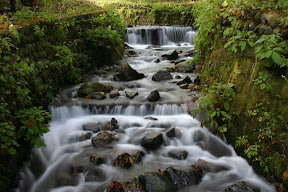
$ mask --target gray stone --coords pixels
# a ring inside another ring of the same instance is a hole
[[[144,74],[140,73],[139,73],[135,70],[127,63],[123,65],[120,70],[120,73],[117,74],[113,76],[114,81],[128,81],[141,79],[145,77]]]
[[[168,152],[168,156],[175,159],[182,160],[186,159],[188,155],[188,152],[184,150],[172,150]]]
[[[182,62],[175,66],[175,71],[180,72],[193,72],[195,69],[195,65],[190,63],[190,61],[186,61]]]
[[[100,133],[99,133],[91,139],[92,143],[92,145],[96,148],[104,148],[108,147],[108,145],[114,141],[117,141],[118,139],[115,134],[111,134],[107,132],[102,132]]]
[[[166,131],[166,136],[171,138],[176,136],[176,133],[175,128],[170,128],[170,129]]]
[[[163,81],[173,79],[172,74],[171,76],[170,72],[163,70],[165,71],[159,71],[155,74],[153,75],[152,80],[155,81]]]
[[[187,75],[184,79],[178,82],[177,81],[177,85],[180,85],[188,83],[188,84],[192,83],[192,81],[190,77],[188,76]]]
[[[94,123],[86,123],[82,125],[83,130],[88,131],[92,131],[90,132],[96,133],[100,131],[101,129],[101,128],[100,124]]]
[[[188,89],[189,85],[188,83],[184,83],[186,84],[181,84],[180,87],[182,89]]]
[[[163,138],[162,133],[156,132],[152,132],[154,133],[151,133],[142,138],[140,145],[149,150],[155,150],[159,148],[163,142]]]
[[[132,99],[133,98],[137,95],[138,95],[138,92],[134,91],[125,91],[125,93],[127,97]]]
[[[178,54],[176,50],[171,50],[162,55],[162,57],[163,57],[169,60],[174,60],[178,58]]]
[[[110,98],[115,98],[119,96],[120,96],[120,94],[118,90],[117,89],[113,89],[110,93],[110,95],[109,93]]]
[[[239,182],[235,184],[229,186],[225,188],[225,192],[260,192],[260,190],[252,186],[251,186],[245,182],[244,181],[240,181],[242,182]]]
[[[159,100],[160,99],[160,95],[158,91],[156,90],[155,90],[151,92],[147,98],[147,100],[151,102],[155,102]]]

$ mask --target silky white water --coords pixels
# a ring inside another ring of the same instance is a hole
[[[188,75],[193,81],[198,74],[190,73],[172,73],[173,79],[165,82],[152,82],[152,75],[164,68],[174,66],[170,61],[162,60],[159,64],[152,61],[158,58],[169,48],[188,50],[194,47],[189,40],[185,39],[186,33],[196,33],[189,29],[169,29],[169,35],[166,30],[168,41],[161,40],[163,46],[158,49],[148,49],[142,45],[150,42],[146,40],[130,40],[126,43],[134,44],[137,49],[133,49],[138,55],[126,58],[131,67],[145,74],[145,79],[129,82],[113,82],[110,75],[103,77],[96,76],[90,81],[99,81],[105,83],[109,83],[115,87],[124,87],[117,99],[106,99],[102,101],[83,99],[73,97],[80,85],[65,91],[66,97],[66,103],[61,106],[50,106],[53,117],[50,123],[50,132],[43,136],[47,147],[33,150],[30,160],[21,172],[21,180],[17,192],[80,192],[92,191],[100,192],[105,191],[112,180],[123,182],[150,171],[164,170],[170,166],[186,172],[194,163],[205,167],[210,171],[205,172],[201,182],[197,185],[180,189],[179,191],[196,192],[222,192],[228,186],[243,180],[264,192],[271,192],[275,191],[274,187],[256,174],[246,160],[238,156],[232,147],[217,137],[211,134],[205,127],[201,129],[200,122],[189,114],[193,96],[198,93],[180,89],[174,76],[178,75],[183,78]],[[112,117],[117,119],[119,127],[117,132],[107,131],[117,136],[119,141],[114,141],[110,148],[96,149],[92,144],[91,139],[82,139],[83,135],[92,134],[91,138],[97,134],[83,130],[83,124],[92,123],[98,124],[102,131],[107,130]],[[118,155],[125,153],[133,154],[139,150],[145,153],[142,162],[127,169],[113,166],[114,161]],[[165,140],[158,150],[151,151],[147,150],[140,145],[141,139],[150,132],[161,132]],[[169,157],[168,152],[174,150],[185,150],[188,154],[186,160],[180,160]],[[146,98],[154,88],[160,92],[161,100],[155,103],[149,103]],[[90,161],[90,156],[95,153],[106,159],[102,165],[96,165]],[[128,31],[128,39],[139,38],[138,28]],[[125,91],[138,91],[138,95],[131,100],[125,96]],[[167,137],[165,132],[171,128],[175,128],[176,136],[172,138]],[[97,176],[93,181],[87,181],[88,172],[95,171]],[[75,174],[72,167],[83,167],[83,171]],[[133,88],[125,87],[127,83],[138,84]],[[180,59],[193,59],[180,54]],[[177,36],[183,38],[177,41]],[[175,46],[179,43],[184,43],[180,46]],[[173,31],[178,31],[173,36]],[[146,30],[143,26],[140,30]]]

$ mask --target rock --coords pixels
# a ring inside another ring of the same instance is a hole
[[[170,129],[166,131],[166,136],[171,138],[176,136],[176,132],[175,128],[170,128]]]
[[[91,162],[97,165],[100,165],[106,162],[105,158],[104,158],[98,155],[100,154],[96,153],[98,152],[91,154],[90,159]]]
[[[185,83],[187,84],[181,84],[180,87],[182,89],[188,89],[189,88],[189,84]]]
[[[194,64],[190,64],[190,61],[185,61],[183,62],[182,62],[175,66],[175,71],[180,72],[193,72],[195,70],[195,66]]]
[[[261,35],[263,35],[264,34],[267,27],[266,25],[260,25],[258,29],[258,33]]]
[[[280,16],[278,14],[274,14],[270,17],[269,22],[269,26],[273,29],[274,29],[279,26],[280,21],[279,20]]]
[[[138,163],[142,162],[142,158],[145,154],[141,151],[137,151],[137,153],[132,156],[134,157],[132,157],[134,161],[135,164],[140,164]]]
[[[102,92],[107,93],[111,91],[111,87],[108,86],[100,83],[98,82],[95,82],[91,83],[86,83],[81,86],[78,90],[77,92],[79,97],[85,97],[93,93],[94,92]]]
[[[134,91],[125,91],[125,93],[127,97],[132,99],[133,98],[137,95],[138,95],[138,92]]]
[[[247,184],[246,182],[242,181],[241,181],[237,183],[229,186],[225,188],[225,192],[260,192],[260,190]]]
[[[130,83],[126,85],[128,89],[129,88],[139,88],[141,86],[137,84],[130,84]]]
[[[113,134],[111,134],[107,132],[103,132],[99,133],[95,136],[92,139],[92,143],[95,148],[105,148],[109,146],[107,145],[114,141],[116,141],[119,139]]]
[[[271,14],[262,14],[261,17],[261,23],[264,24],[268,23],[268,16],[269,18]]]
[[[183,62],[187,61],[184,59],[179,60],[175,61],[175,65],[177,65],[182,62]]]
[[[269,35],[273,34],[273,29],[269,26],[267,27],[266,28],[264,32],[264,35]]]
[[[252,23],[249,23],[248,28],[251,32],[252,31],[256,28],[256,26],[254,22],[250,22]]]
[[[110,122],[110,130],[112,130],[112,131],[118,128],[118,121],[114,118],[112,118]]]
[[[261,14],[262,16],[261,12],[257,12],[255,16],[255,21],[258,26],[261,22]]]
[[[132,50],[128,51],[127,55],[130,56],[138,56],[137,52],[136,52]]]
[[[84,170],[84,166],[71,166],[71,170],[73,175],[75,176],[79,173],[83,173]]]
[[[151,92],[147,98],[147,100],[151,102],[155,102],[159,100],[160,99],[160,95],[158,91],[156,90],[155,90]]]
[[[188,152],[184,150],[172,150],[168,152],[168,156],[175,159],[182,160],[186,159],[188,155]]]
[[[144,188],[147,192],[173,192],[177,191],[177,187],[168,179],[160,174],[155,172],[152,172],[145,175],[140,175],[139,177],[139,181],[140,183]]]
[[[187,76],[181,81],[177,82],[177,85],[180,85],[188,83],[188,84],[192,83],[192,81],[190,77],[188,76]]]
[[[160,56],[163,57],[169,60],[174,60],[178,58],[178,54],[176,50],[171,50],[167,52],[164,54]]]
[[[199,85],[201,84],[200,77],[198,75],[194,81],[194,84]]]
[[[155,81],[163,81],[173,79],[172,74],[171,76],[170,72],[163,70],[165,71],[159,71],[155,74],[153,75],[152,80]]]
[[[177,79],[181,79],[181,76],[180,75],[176,75],[175,78]]]
[[[100,124],[94,123],[86,123],[82,125],[83,130],[88,131],[92,131],[90,132],[96,133],[100,131],[101,129]]]
[[[87,182],[92,181],[96,182],[94,181],[104,181],[106,180],[106,176],[105,175],[102,171],[101,169],[92,169],[94,170],[89,170],[88,174],[86,175],[85,180]]]
[[[197,185],[201,180],[203,175],[202,174],[200,171],[195,169],[189,172],[188,173],[183,171],[174,169],[173,167],[168,167],[164,172],[165,176],[175,184],[179,188],[185,187],[193,185]]]
[[[92,92],[91,94],[91,98],[94,99],[101,100],[106,99],[106,96],[104,92]]]
[[[156,132],[152,132],[154,133],[151,133],[142,138],[140,145],[149,150],[155,150],[159,148],[163,142],[163,138],[162,133]]]
[[[123,65],[120,70],[120,73],[117,74],[113,76],[114,81],[128,81],[141,79],[145,77],[144,74],[140,73],[139,73],[135,70],[128,64],[127,63]]]
[[[146,117],[143,119],[151,120],[155,121],[159,119],[152,117]]]
[[[87,132],[87,133],[82,135],[81,137],[81,141],[84,141],[90,139],[92,136],[92,132]]]
[[[120,96],[120,94],[118,90],[117,89],[113,89],[110,93],[110,95],[109,93],[110,98],[115,98],[119,96]]]
[[[162,61],[158,58],[158,59],[153,60],[154,63],[158,63]]]
[[[122,153],[124,154],[119,155],[114,162],[114,166],[118,166],[124,168],[128,168],[134,165],[134,162],[131,156],[127,153]]]

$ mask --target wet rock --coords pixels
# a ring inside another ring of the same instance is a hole
[[[168,156],[175,159],[182,160],[186,159],[188,155],[188,152],[184,150],[172,150],[168,152]]]
[[[192,81],[190,77],[188,76],[187,75],[184,79],[178,82],[177,81],[177,85],[187,84],[188,82],[188,84],[192,83]]]
[[[94,92],[102,92],[107,93],[111,91],[111,87],[100,83],[98,82],[94,82],[92,83],[86,83],[81,86],[78,90],[77,92],[79,97],[85,97],[92,94]]]
[[[134,50],[129,50],[127,54],[127,56],[138,56],[137,52],[133,51]]]
[[[153,60],[154,63],[158,63],[162,61],[158,58],[158,59]]]
[[[81,137],[81,141],[84,141],[90,139],[92,136],[92,132],[87,132],[87,133],[82,135]]]
[[[90,94],[92,99],[102,100],[107,98],[106,97],[106,96],[104,92],[93,92]]]
[[[113,76],[114,81],[128,81],[141,79],[145,77],[144,74],[140,73],[139,73],[135,70],[128,64],[127,63],[123,65],[120,70],[120,73],[117,74]]]
[[[114,162],[114,166],[118,166],[124,168],[128,168],[134,165],[134,162],[131,156],[127,153],[122,153],[124,154],[119,155]]]
[[[200,85],[201,83],[200,78],[201,77],[197,76],[193,83],[197,85]]]
[[[99,165],[105,163],[106,161],[104,157],[101,157],[97,152],[92,154],[91,153],[90,160],[91,162],[97,165]]]
[[[189,88],[189,84],[185,83],[187,84],[181,84],[180,87],[182,89],[188,89]]]
[[[155,150],[159,148],[163,142],[163,138],[162,133],[156,132],[152,132],[154,133],[151,133],[142,138],[140,145],[149,150]]]
[[[190,61],[186,61],[182,62],[175,66],[175,71],[180,72],[193,72],[195,69],[195,65],[190,63]]]
[[[151,120],[155,121],[159,119],[152,117],[146,117],[143,119]]]
[[[176,79],[180,79],[183,78],[179,75],[176,75],[175,78]]]
[[[96,133],[100,131],[101,129],[101,128],[100,124],[94,123],[86,123],[82,125],[83,130],[88,131],[92,131],[90,132]]]
[[[99,133],[95,136],[92,139],[92,143],[95,148],[105,148],[109,146],[107,145],[114,141],[116,141],[119,139],[115,136],[117,135],[111,134],[109,133],[104,131],[104,132]]]
[[[184,59],[179,60],[175,61],[175,65],[179,65],[177,64],[187,61]]]
[[[110,122],[110,130],[112,130],[112,131],[118,128],[118,121],[114,118],[112,118]]]
[[[244,181],[240,181],[242,182],[239,182],[230,186],[229,186],[225,188],[225,192],[260,192],[260,190],[256,188],[251,186],[245,182]]]
[[[127,97],[132,99],[133,98],[137,95],[138,95],[138,92],[134,91],[125,91],[125,93]]]
[[[164,54],[160,56],[163,57],[169,60],[174,60],[178,58],[178,54],[176,50],[171,50],[167,52]]]
[[[110,93],[110,95],[109,93],[110,98],[115,98],[119,96],[120,96],[120,94],[118,90],[117,89],[113,89]]]
[[[151,102],[155,102],[159,100],[160,99],[160,95],[158,91],[156,90],[153,91],[148,95],[147,100]]]
[[[171,76],[170,72],[163,70],[165,71],[159,71],[155,74],[153,75],[152,80],[155,81],[163,81],[173,79],[172,74]]]
[[[261,35],[263,35],[264,34],[267,27],[266,25],[260,25],[258,29],[258,33]]]
[[[170,128],[170,129],[166,131],[166,136],[170,138],[175,137],[176,136],[176,132],[175,128]]]
[[[139,181],[140,183],[144,188],[147,192],[173,192],[177,191],[177,187],[170,180],[158,173],[154,172],[144,175],[140,175],[139,177]]]
[[[84,166],[71,166],[72,175],[76,176],[77,175],[79,174],[77,173],[83,173],[84,169]]]
[[[145,154],[141,151],[137,151],[136,154],[135,153],[132,157],[134,161],[135,164],[140,164],[138,163],[142,162],[142,158]]]
[[[165,176],[175,184],[179,188],[185,187],[193,185],[197,185],[201,181],[202,177],[202,173],[198,170],[195,169],[189,172],[188,173],[183,171],[174,169],[173,167],[168,167],[164,172]]]
[[[132,84],[130,83],[126,85],[128,89],[129,88],[139,88],[141,86],[137,84]]]
[[[124,192],[125,190],[122,184],[116,181],[112,181],[109,185],[106,191],[107,192]]]
[[[86,182],[95,181],[104,181],[106,180],[106,176],[105,175],[102,171],[101,169],[95,169],[93,170],[89,170],[88,174],[86,175],[85,180]]]
[[[264,32],[264,35],[269,35],[273,34],[273,29],[269,26],[267,27],[266,28]]]
[[[277,14],[274,14],[270,17],[269,22],[269,26],[273,29],[274,29],[279,26],[280,22],[279,18],[281,17]]]

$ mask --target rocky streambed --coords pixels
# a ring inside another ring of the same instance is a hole
[[[28,191],[35,192],[42,191],[64,192],[95,191],[145,191],[152,192],[187,191],[191,192],[232,191],[256,191],[269,192],[274,191],[273,186],[255,174],[253,170],[245,160],[237,155],[231,146],[227,145],[223,140],[213,135],[195,119],[189,113],[191,109],[196,106],[195,101],[198,96],[197,88],[200,82],[196,72],[197,66],[191,65],[190,61],[193,57],[193,45],[187,42],[168,43],[164,45],[153,46],[145,44],[128,43],[124,56],[125,58],[115,66],[108,66],[102,69],[92,72],[86,83],[77,85],[62,91],[55,100],[55,105],[51,106],[53,117],[50,123],[50,132],[42,136],[48,147],[32,150],[31,159],[21,173],[22,180],[17,191],[21,192]]]

